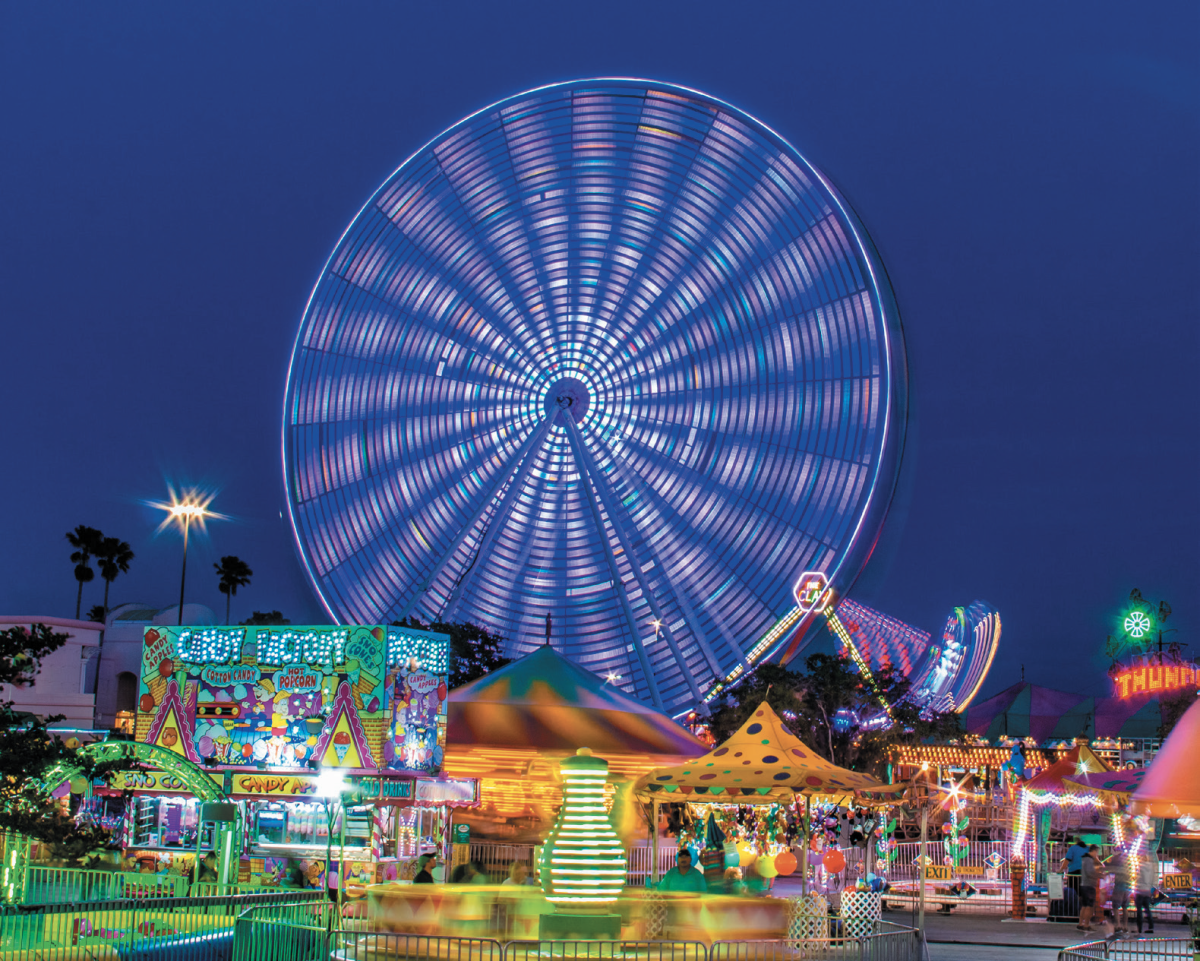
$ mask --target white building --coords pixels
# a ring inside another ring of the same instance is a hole
[[[97,688],[95,726],[102,729],[128,726],[131,733],[138,692],[144,630],[148,626],[179,624],[179,606],[175,605],[161,609],[137,602],[119,605],[110,611],[105,624],[103,649],[99,668],[100,682]],[[213,611],[204,604],[184,604],[182,623],[186,625],[210,626],[218,623]]]
[[[0,686],[0,700],[11,700],[16,711],[31,713],[41,718],[60,714],[66,717],[50,727],[81,730],[123,728],[132,733],[133,715],[136,710],[144,628],[156,625],[176,625],[179,621],[178,605],[160,610],[141,603],[128,603],[111,610],[105,624],[48,616],[0,616],[0,629],[41,623],[69,637],[65,645],[42,660],[40,672],[29,687]],[[213,610],[201,604],[183,605],[183,624],[209,626],[217,623]]]
[[[102,627],[99,623],[49,616],[0,616],[0,631],[21,626],[29,629],[33,623],[44,624],[54,632],[68,634],[68,640],[61,648],[42,659],[39,673],[30,686],[0,685],[0,700],[13,702],[14,711],[31,713],[42,719],[55,715],[65,715],[64,719],[53,724],[51,728],[93,729],[95,662]]]

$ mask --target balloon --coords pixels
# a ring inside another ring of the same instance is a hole
[[[840,850],[834,849],[826,852],[823,863],[825,869],[827,873],[839,873],[845,868],[846,864],[844,856]]]
[[[775,877],[778,873],[773,858],[766,856],[758,858],[754,865],[755,870],[763,879],[770,879]]]
[[[736,867],[740,865],[739,852],[737,846],[733,842],[727,841],[723,844],[724,860],[725,867]]]
[[[211,736],[205,735],[200,738],[198,743],[199,753],[205,757],[211,756],[213,752],[214,746]]]
[[[775,857],[774,864],[777,873],[782,876],[789,876],[793,874],[799,865],[796,856],[790,851],[783,851]]]
[[[84,794],[87,788],[87,780],[82,777],[72,777],[69,782],[69,789],[72,794]]]
[[[700,865],[700,855],[695,843],[693,842],[687,846],[687,852],[691,857],[693,866],[697,866]]]
[[[737,844],[737,849],[739,857],[738,864],[743,868],[747,867],[755,861],[757,854],[753,845],[749,841],[744,841]]]
[[[808,862],[810,866],[820,866],[823,862],[826,853],[822,850],[817,850],[809,854]]]
[[[814,851],[820,851],[824,845],[824,839],[819,835],[815,835],[810,838],[809,847]]]

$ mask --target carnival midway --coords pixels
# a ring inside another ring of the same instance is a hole
[[[780,136],[733,106],[693,90],[637,80],[578,80],[517,95],[464,119],[413,155],[381,186],[342,236],[312,294],[293,349],[283,422],[285,476],[297,549],[330,624],[221,626],[160,621],[144,627],[133,710],[123,731],[76,733],[72,748],[107,771],[95,778],[67,759],[39,777],[61,813],[110,832],[111,843],[82,866],[55,860],[50,846],[14,832],[2,836],[0,959],[422,959],[635,958],[650,961],[923,960],[933,924],[972,916],[997,944],[1054,928],[1061,958],[1191,958],[1200,928],[1200,712],[1197,668],[1182,640],[1163,645],[1170,608],[1132,593],[1108,642],[1107,698],[1018,684],[986,699],[979,695],[1003,647],[1000,612],[982,600],[962,604],[931,632],[872,609],[850,595],[884,524],[903,445],[906,379],[898,312],[877,254],[845,199]],[[822,642],[864,695],[828,719],[829,750],[787,710],[746,694],[765,665],[796,666]],[[452,689],[451,635],[417,624],[485,624],[506,639],[507,665]],[[897,738],[877,763],[838,765],[830,754],[835,731],[892,732],[934,716],[950,722],[949,736]],[[718,734],[717,716],[737,707],[737,722]]]

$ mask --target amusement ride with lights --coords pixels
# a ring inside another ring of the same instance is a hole
[[[906,419],[906,369],[899,315],[882,263],[858,217],[830,181],[772,129],[730,105],[697,91],[649,81],[601,79],[556,84],[512,97],[472,114],[419,149],[380,187],[346,229],[313,290],[293,347],[285,404],[282,448],[291,519],[305,568],[324,607],[340,623],[472,621],[509,637],[509,655],[524,655],[543,642],[542,622],[553,614],[556,647],[569,658],[657,708],[679,715],[768,658],[795,652],[809,628],[824,616],[860,667],[868,664],[831,604],[851,587],[876,543],[895,484]],[[961,707],[978,688],[1000,630],[997,616],[971,608],[953,623],[944,643],[907,648],[904,632],[876,640],[918,661],[928,698]],[[824,579],[823,607],[798,600],[812,571]]]

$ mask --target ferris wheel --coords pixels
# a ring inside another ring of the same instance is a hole
[[[894,485],[904,420],[905,367],[897,313],[884,271],[862,225],[827,179],[763,123],[705,94],[659,82],[605,79],[563,83],[520,94],[465,118],[413,154],[374,194],[338,242],[310,298],[293,349],[283,417],[284,464],[292,524],[307,572],[329,614],[341,622],[474,621],[504,634],[516,656],[550,639],[559,652],[650,704],[677,714],[784,643],[806,622],[792,591],[801,572],[820,571],[840,593],[854,581],[876,540]]]

